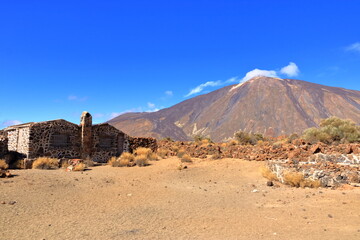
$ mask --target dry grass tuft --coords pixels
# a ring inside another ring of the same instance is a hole
[[[298,172],[289,172],[284,174],[284,183],[289,185],[293,187],[301,187],[303,188],[308,187],[313,188],[317,188],[321,186],[321,184],[319,180],[305,179],[303,174]]]
[[[9,165],[7,164],[5,160],[1,159],[0,162],[0,169],[4,170],[8,169]]]
[[[184,154],[181,158],[181,162],[190,162],[188,163],[192,162],[192,158],[187,154]]]
[[[134,155],[130,153],[126,152],[123,152],[121,156],[119,158],[113,157],[107,163],[113,167],[130,167],[134,165]]]
[[[91,167],[95,166],[95,162],[90,158],[89,157],[87,158],[82,162],[84,163],[86,167]]]
[[[213,160],[217,160],[222,158],[222,157],[220,153],[216,153],[212,155],[211,158]]]
[[[68,161],[66,160],[67,161],[62,161],[61,164],[61,168],[64,168],[65,169],[69,167],[70,165]]]
[[[78,164],[74,166],[73,171],[84,171],[86,168],[86,164],[82,163],[78,163]]]
[[[172,152],[178,153],[179,149],[179,147],[177,146],[173,146],[172,150],[174,151]]]
[[[274,173],[268,168],[269,167],[264,166],[260,167],[260,171],[263,177],[264,177],[271,181],[278,181],[278,179],[275,173]]]
[[[181,158],[186,154],[185,149],[181,148],[183,149],[180,149],[177,153],[177,157],[180,158]]]
[[[134,160],[134,155],[128,152],[123,152],[120,157],[120,159],[127,160],[130,162],[133,162]]]
[[[159,148],[157,151],[157,155],[160,157],[164,159],[165,158],[166,158],[169,152],[167,149],[163,148]]]
[[[116,166],[114,166],[116,161],[117,161],[117,157],[114,157],[114,156],[110,158],[107,163],[109,165],[114,167]]]
[[[152,152],[153,151],[149,148],[140,147],[136,149],[135,152],[135,156],[142,155],[144,155],[148,158]]]
[[[226,144],[228,146],[234,146],[238,145],[238,141],[237,141],[233,139],[233,140],[228,141]]]
[[[152,161],[156,161],[159,160],[158,155],[155,153],[151,153],[148,158],[148,159]]]
[[[146,166],[149,165],[148,162],[148,157],[145,155],[139,155],[135,157],[135,164],[140,167]]]
[[[33,163],[32,169],[55,169],[59,167],[59,163],[58,159],[46,157],[39,157],[41,158],[37,158]]]

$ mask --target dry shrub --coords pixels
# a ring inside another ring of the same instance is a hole
[[[256,145],[259,140],[264,140],[264,138],[262,134],[258,133],[248,133],[243,131],[239,131],[235,133],[234,136],[238,143],[242,145],[248,145],[246,144]]]
[[[187,154],[184,154],[181,158],[181,162],[192,162],[192,158]]]
[[[134,155],[130,153],[126,152],[123,152],[121,156],[119,158],[113,157],[107,163],[113,167],[129,167],[133,166],[134,159]]]
[[[32,169],[55,169],[59,167],[59,163],[58,159],[46,157],[39,157],[41,158],[37,158],[33,163]]]
[[[264,177],[271,181],[277,181],[278,179],[275,173],[271,171],[269,167],[263,166],[261,168],[260,166],[260,171],[263,177]]]
[[[223,158],[222,157],[220,153],[215,153],[217,154],[213,154],[211,157],[211,159],[216,160]]]
[[[185,149],[181,148],[183,149],[180,149],[177,153],[177,157],[181,158],[186,154]]]
[[[300,187],[305,188],[303,187],[317,188],[321,186],[321,184],[319,180],[305,179],[303,174],[298,172],[289,172],[284,174],[284,180],[285,184],[287,184],[293,187]]]
[[[15,161],[12,163],[11,163],[9,167],[13,169],[25,169],[25,163],[24,159],[19,159]]]
[[[75,165],[73,169],[73,171],[84,171],[86,169],[86,165],[83,163],[79,163]]]
[[[7,161],[1,159],[0,162],[0,169],[4,170],[8,169],[9,165],[5,162]]]
[[[67,159],[66,161],[62,161],[61,164],[61,168],[65,168],[65,169],[69,167],[70,165]]]
[[[145,155],[137,155],[135,158],[135,164],[140,167],[147,166],[148,164],[148,157]]]
[[[117,160],[117,157],[114,157],[114,156],[110,158],[107,163],[109,165],[115,167],[114,165]]]
[[[203,144],[207,144],[211,143],[211,140],[207,138],[206,139],[202,139],[201,142]]]
[[[237,141],[233,139],[233,140],[228,141],[226,144],[228,146],[235,146],[239,143]]]
[[[144,155],[148,158],[152,152],[153,151],[149,148],[140,147],[135,150],[135,154],[136,156],[140,155]]]
[[[167,149],[163,148],[159,148],[157,151],[157,155],[164,159],[165,158],[167,157],[169,151]]]
[[[134,155],[128,152],[123,152],[120,157],[120,159],[127,160],[130,162],[133,162],[134,160]]]
[[[172,150],[176,153],[178,153],[179,149],[179,147],[177,146],[173,146]]]
[[[93,167],[95,164],[95,162],[89,157],[87,158],[82,162],[84,163],[86,167]]]
[[[300,183],[300,187],[304,188],[306,187],[313,188],[317,188],[321,187],[321,182],[318,180],[307,179],[309,178],[305,179],[304,180],[304,181]]]
[[[150,160],[155,161],[159,160],[158,155],[155,153],[151,153],[148,158]]]

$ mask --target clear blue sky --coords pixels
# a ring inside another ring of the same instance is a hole
[[[190,97],[217,89],[225,85],[240,82],[248,72],[255,69],[266,70],[283,78],[289,77],[327,85],[360,90],[360,1],[352,0],[325,1],[231,0],[131,1],[36,1],[13,1],[1,1],[0,14],[0,129],[11,123],[48,120],[61,118],[78,123],[81,111],[86,110],[92,113],[95,122],[102,122],[117,114],[127,111],[151,111],[173,105]],[[280,70],[291,62],[297,71],[286,75]]]

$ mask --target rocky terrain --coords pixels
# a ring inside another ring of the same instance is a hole
[[[320,180],[319,184],[324,187],[338,187],[344,184],[351,184],[355,186],[360,186],[360,144],[347,144],[329,145],[321,143],[311,144],[299,139],[297,139],[290,143],[286,142],[264,142],[255,146],[249,145],[241,145],[229,143],[211,143],[206,141],[198,142],[183,142],[161,141],[158,144],[160,148],[167,149],[169,156],[176,156],[181,151],[185,152],[194,157],[203,159],[208,158],[212,159],[235,158],[253,161],[266,161],[269,168],[275,174],[278,181],[284,182],[284,174],[291,172],[301,173],[306,178],[314,180]]]
[[[148,136],[158,138],[170,137],[176,140],[189,140],[195,135],[209,136],[213,140],[217,142],[233,137],[235,131],[242,130],[248,132],[255,132],[270,136],[289,135],[293,133],[300,133],[307,128],[317,126],[321,120],[332,116],[336,116],[343,119],[351,119],[359,124],[360,114],[360,92],[352,90],[321,85],[299,80],[262,77],[256,77],[238,86],[234,85],[225,87],[207,94],[192,98],[166,109],[151,113],[129,113],[121,115],[108,122],[114,126],[133,136]]]

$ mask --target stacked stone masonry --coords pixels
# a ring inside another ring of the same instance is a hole
[[[0,156],[5,154],[9,151],[18,153],[28,159],[33,159],[44,156],[61,159],[62,158],[74,159],[79,158],[89,158],[97,162],[106,162],[111,156],[119,156],[123,152],[128,152],[139,147],[149,147],[156,151],[156,140],[151,138],[132,138],[114,127],[106,123],[100,124],[92,125],[92,116],[87,112],[82,112],[80,126],[62,119],[43,122],[21,124],[9,127],[0,132]]]
[[[12,126],[0,131],[0,156],[5,154],[9,151],[18,153],[28,159],[33,159],[44,156],[61,159],[62,158],[74,159],[79,158],[89,158],[97,162],[106,162],[111,156],[119,156],[123,151],[128,152],[138,145],[146,147],[150,147],[156,150],[156,139],[151,140],[139,138],[135,141],[130,137],[121,131],[106,123],[100,124],[92,125],[92,117],[88,112],[84,112],[81,117],[81,121],[80,125],[75,124],[62,119],[35,123],[34,122]],[[135,145],[130,147],[130,140]]]
[[[147,137],[149,138],[134,137],[130,137],[128,138],[129,142],[129,146],[130,146],[129,152],[134,152],[137,148],[142,147],[149,148],[154,152],[156,151],[158,147],[157,142],[155,138]]]

